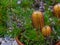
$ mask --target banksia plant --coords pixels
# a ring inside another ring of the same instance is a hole
[[[55,5],[54,4],[53,11],[54,15],[59,18],[60,16],[60,3]]]
[[[50,26],[46,26],[42,28],[42,32],[43,36],[48,37],[51,35],[51,31],[52,31]]]
[[[44,18],[43,13],[39,11],[34,11],[36,12],[33,12],[32,17],[32,21],[33,25],[36,29],[40,29],[38,28],[42,29],[44,25]]]
[[[0,37],[7,37],[5,36],[9,37],[8,36],[15,39],[16,35],[17,37],[19,41],[18,42],[17,39],[16,40],[18,43],[19,44],[19,42],[23,44],[20,44],[20,45],[24,44],[25,45],[60,45],[60,42],[57,42],[59,40],[60,41],[60,2],[59,4],[60,0],[3,0],[5,1],[1,0],[0,1]]]

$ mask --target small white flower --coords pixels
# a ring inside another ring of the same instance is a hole
[[[60,36],[58,36],[58,39],[60,39]]]
[[[17,4],[21,4],[21,0],[18,0]]]
[[[2,40],[2,38],[0,38],[0,43]]]
[[[17,40],[13,41],[13,45],[18,45],[16,41]]]
[[[51,10],[49,7],[48,10]]]
[[[52,21],[52,18],[49,18],[50,21]]]
[[[2,40],[2,43],[4,43],[6,42]]]

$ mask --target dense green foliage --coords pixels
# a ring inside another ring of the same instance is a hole
[[[32,26],[31,16],[34,10],[35,11],[35,9],[36,7],[33,6],[35,4],[35,1],[34,0],[23,0],[21,2],[18,2],[19,0],[4,0],[4,1],[3,0],[0,0],[0,37],[4,37],[6,35],[10,36],[10,37],[15,37],[19,35],[23,35],[20,37],[21,39],[20,40],[22,42],[24,41],[26,45],[30,44],[29,45],[35,44],[34,45],[40,45],[41,44],[42,45],[46,44],[44,42],[46,41],[44,40],[45,39],[44,36],[41,34],[40,30],[37,31],[39,34],[38,36],[36,32],[36,29],[34,29],[34,27]],[[59,40],[59,39],[57,39],[58,36],[60,37],[60,19],[56,18],[53,14],[52,12],[51,9],[49,10],[49,6],[53,6],[54,5],[54,3],[59,3],[60,2],[60,0],[56,0],[55,2],[51,0],[44,0],[45,4],[47,4],[47,5],[45,5],[45,11],[44,11],[44,20],[45,20],[45,25],[48,25],[53,27],[55,32],[52,32],[52,34],[51,37],[53,37],[54,40],[54,37],[56,37],[56,40]],[[54,36],[55,35],[55,32],[57,33],[56,36]],[[50,19],[52,19],[51,21]],[[31,42],[29,42],[31,40]],[[24,38],[26,38],[24,39]],[[28,40],[30,40],[28,41]],[[47,42],[48,42],[48,41]]]

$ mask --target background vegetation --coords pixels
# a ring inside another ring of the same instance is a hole
[[[55,4],[60,3],[60,0],[42,0],[38,2],[38,0],[34,1],[36,0],[0,0],[0,37],[8,36],[12,37],[15,37],[20,34],[22,35],[21,38],[22,43],[25,39],[25,44],[28,45],[28,40],[32,40],[29,45],[35,44],[33,45],[40,45],[38,44],[44,45],[45,43],[44,44],[45,40],[43,39],[45,39],[43,35],[42,35],[40,31],[37,32],[40,32],[39,36],[37,35],[35,30],[37,29],[34,29],[32,25],[31,16],[33,12],[33,11],[38,10],[40,10],[44,13],[45,25],[49,25],[53,27],[51,28],[54,28],[54,31],[53,31],[51,36],[53,39],[54,42],[56,37],[56,40],[59,40],[60,38],[60,19],[57,18],[53,15],[52,10],[54,9],[52,9]],[[37,42],[36,43],[36,44],[33,43]],[[47,43],[48,45],[48,40]],[[41,3],[42,2],[44,3]]]

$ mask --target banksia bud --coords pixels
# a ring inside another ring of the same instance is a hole
[[[37,29],[39,29],[40,28],[41,30],[44,25],[44,18],[43,13],[39,11],[34,11],[36,12],[33,12],[32,16],[32,20],[33,26]]]
[[[60,16],[60,4],[56,4],[53,8],[53,12],[55,16],[59,18]]]
[[[51,27],[50,26],[46,26],[42,28],[42,34],[46,37],[50,36],[51,32]]]

